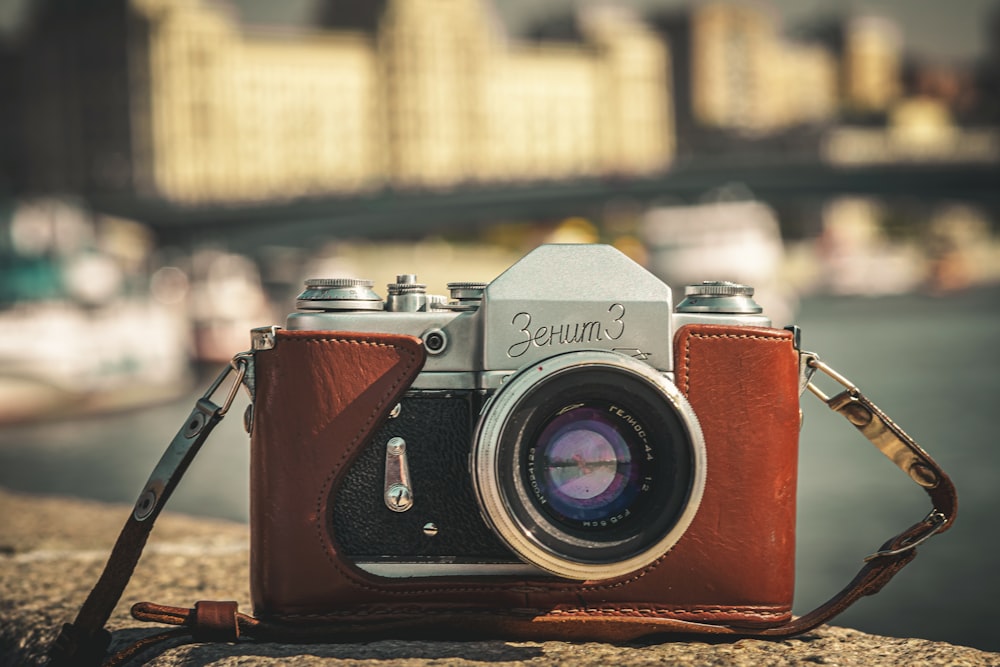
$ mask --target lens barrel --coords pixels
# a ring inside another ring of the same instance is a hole
[[[471,471],[482,513],[505,544],[522,559],[558,576],[574,579],[605,579],[628,574],[655,561],[678,541],[697,512],[705,482],[705,450],[702,432],[692,409],[674,384],[648,365],[614,352],[585,351],[556,356],[520,370],[494,395],[482,414],[473,444]]]

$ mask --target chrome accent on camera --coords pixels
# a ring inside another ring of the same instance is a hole
[[[373,289],[373,281],[353,278],[315,278],[305,280],[305,289],[297,298],[296,307],[301,310],[330,311],[383,311],[383,302]]]
[[[428,298],[425,284],[417,283],[417,277],[413,274],[402,274],[397,276],[396,282],[387,285],[387,297],[384,310],[392,312],[417,312],[427,310]]]
[[[699,284],[685,286],[685,298],[675,307],[674,324],[676,328],[691,323],[703,323],[708,322],[716,324],[771,327],[771,319],[762,314],[764,309],[752,299],[755,290],[753,287],[727,281],[705,281]]]
[[[251,350],[255,352],[269,350],[274,348],[276,344],[276,336],[281,327],[273,326],[258,327],[251,330]]]
[[[422,334],[421,338],[424,344],[425,349],[428,354],[435,355],[441,354],[446,350],[448,343],[448,337],[444,330],[438,328],[434,328]]]
[[[447,286],[449,290],[451,301],[443,298],[430,304],[431,309],[457,312],[476,311],[480,306],[484,291],[488,283],[474,282],[449,282]]]
[[[439,530],[438,526],[433,522],[426,522],[422,529],[423,534],[429,537],[437,536]]]
[[[749,300],[744,303],[740,304],[741,308],[747,308],[747,312],[759,313],[763,309],[749,298],[756,292],[752,286],[728,281],[703,281],[699,283],[687,285],[685,289],[685,296],[716,297],[735,297]],[[728,309],[722,312],[741,312]]]
[[[413,505],[413,498],[409,487],[403,484],[392,484],[385,492],[384,496],[387,507],[394,512],[404,512],[410,509]]]
[[[470,302],[477,302],[482,300],[484,291],[489,283],[477,282],[449,282],[447,285],[451,298],[459,302],[469,301]]]
[[[473,376],[499,371],[510,372],[556,354],[580,350],[625,348],[643,351],[648,364],[663,372],[673,371],[672,346],[673,319],[671,289],[661,280],[609,245],[541,245],[489,283],[450,283],[453,302],[439,305],[432,295],[419,295],[426,305],[418,306],[410,285],[417,285],[415,276],[405,274],[392,288],[392,306],[380,311],[332,309],[318,310],[315,303],[288,316],[287,327],[293,330],[327,330],[420,335],[437,328],[447,334],[448,346],[441,354],[429,355],[413,387],[443,387],[445,382],[460,381],[454,388],[484,386],[485,381]],[[715,316],[701,317],[689,316],[688,321],[701,321]],[[448,378],[428,377],[451,372]],[[414,302],[401,309],[411,296]]]
[[[701,501],[706,480],[706,451],[701,429],[693,410],[676,386],[649,365],[613,352],[595,350],[567,353],[532,364],[515,375],[495,394],[484,408],[474,440],[470,461],[473,485],[484,517],[505,544],[521,559],[555,575],[577,580],[604,579],[626,575],[650,564],[660,557],[678,541],[693,520]],[[639,553],[613,562],[597,563],[574,560],[543,546],[515,515],[504,489],[502,476],[511,475],[522,507],[536,524],[564,543],[583,548],[607,547],[608,543],[591,542],[564,532],[552,521],[542,515],[529,499],[525,483],[517,471],[501,469],[499,451],[504,428],[524,397],[541,383],[570,370],[596,368],[621,371],[648,384],[675,412],[690,439],[692,469],[691,484],[686,503],[670,529]]]
[[[404,512],[410,509],[414,503],[408,464],[406,456],[406,444],[403,438],[393,437],[386,444],[384,491],[384,500],[387,507],[394,512]]]

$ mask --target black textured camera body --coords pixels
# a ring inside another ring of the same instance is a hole
[[[482,391],[462,390],[409,391],[399,403],[398,413],[386,421],[346,472],[342,485],[332,497],[333,527],[345,555],[356,562],[403,563],[515,563],[520,562],[486,525],[480,514],[468,470],[470,449],[476,420],[487,394]],[[383,495],[387,442],[393,438],[402,438],[406,444],[406,456],[411,477],[413,506],[405,512],[388,512]],[[427,525],[435,526],[435,532],[428,534]]]

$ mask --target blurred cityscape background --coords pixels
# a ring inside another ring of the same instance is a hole
[[[884,386],[890,405],[954,448],[939,456],[975,489],[959,564],[940,552],[937,572],[953,567],[983,575],[980,587],[938,575],[913,581],[942,605],[917,611],[911,598],[847,618],[863,630],[925,635],[1000,650],[987,604],[1000,588],[984,553],[997,503],[993,425],[985,420],[1000,389],[1000,242],[1000,3],[989,1],[769,2],[438,0],[0,0],[0,323],[0,483],[18,489],[130,502],[210,367],[247,348],[250,327],[283,322],[305,277],[355,276],[391,283],[397,273],[417,273],[438,294],[449,280],[490,280],[531,248],[543,242],[610,242],[678,289],[691,280],[728,279],[750,283],[778,326],[798,321],[864,381]],[[834,451],[854,435],[834,421],[827,453],[803,453],[802,511],[829,523],[802,523],[800,591],[816,602],[851,575],[830,564],[842,545],[829,541],[830,526],[871,513],[868,506],[836,505],[830,496],[885,492],[881,481],[848,476],[834,489],[827,473],[854,459]],[[209,473],[179,491],[175,505],[185,511],[246,520],[246,440],[237,427],[223,432]],[[919,508],[904,506],[898,527],[875,521],[858,550],[868,549],[918,518]],[[950,419],[931,419],[926,404],[938,405]],[[950,387],[944,399],[919,390]]]

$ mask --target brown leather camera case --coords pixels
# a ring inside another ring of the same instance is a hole
[[[691,630],[699,624],[757,628],[779,625],[790,620],[794,577],[796,479],[799,424],[798,359],[791,333],[776,329],[712,325],[683,326],[675,336],[676,383],[692,404],[703,429],[707,452],[707,480],[702,503],[688,531],[670,551],[647,568],[614,580],[578,582],[555,578],[465,577],[389,579],[368,574],[341,557],[331,526],[329,500],[349,466],[420,371],[425,356],[421,341],[409,336],[306,331],[278,331],[275,348],[257,352],[251,464],[251,590],[257,617],[271,622],[298,626],[329,623],[423,628],[421,634],[622,640],[667,630]]]

